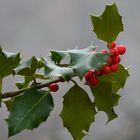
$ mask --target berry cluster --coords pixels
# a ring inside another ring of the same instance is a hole
[[[107,45],[108,48],[110,53],[110,56],[109,56],[107,64],[105,65],[99,70],[97,71],[96,69],[95,71],[89,70],[85,75],[86,84],[92,86],[96,86],[99,82],[98,78],[96,77],[103,75],[107,75],[112,72],[116,72],[118,69],[119,63],[121,60],[120,54],[121,55],[123,55],[126,51],[126,47],[123,45],[121,45],[117,47],[116,45],[117,44],[113,42],[111,45]],[[54,92],[58,91],[59,87],[58,84],[54,83],[51,84],[47,87],[51,90],[50,91]],[[106,50],[101,50],[102,55],[103,54],[108,53],[108,51]],[[94,53],[95,53],[95,49],[94,51],[91,52]],[[63,80],[62,81],[63,83]]]
[[[97,85],[99,81],[97,77],[96,76],[96,75],[93,71],[89,70],[85,75],[86,84],[89,85],[96,86]]]
[[[108,48],[110,53],[110,56],[109,56],[107,64],[102,67],[101,70],[98,71],[94,70],[96,71],[89,70],[85,75],[86,84],[90,85],[91,86],[96,86],[99,82],[98,78],[96,77],[103,75],[101,74],[106,75],[107,75],[112,72],[116,72],[118,69],[119,63],[121,60],[120,54],[121,55],[123,55],[126,51],[126,47],[123,45],[121,45],[117,47],[116,43],[114,41],[111,45],[107,45]],[[108,53],[108,51],[106,50],[102,50],[101,53]]]

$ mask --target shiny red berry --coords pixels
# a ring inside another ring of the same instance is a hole
[[[116,43],[114,42],[112,42],[111,45],[111,49],[116,47]]]
[[[101,71],[97,70],[96,69],[93,73],[95,74],[93,75],[100,76],[102,75]]]
[[[50,91],[54,92],[58,91],[59,87],[58,84],[54,83],[50,84],[49,87]]]
[[[90,70],[85,74],[85,78],[86,82],[90,81],[91,80],[93,76],[93,72]]]
[[[93,77],[91,81],[89,83],[90,86],[96,86],[99,82],[98,78],[97,77]]]
[[[101,53],[104,54],[108,53],[108,51],[106,50],[101,50]]]
[[[111,54],[112,56],[116,56],[119,55],[119,51],[118,48],[115,48],[111,49]]]
[[[113,62],[112,57],[109,57],[108,59],[108,63],[109,65],[113,64]]]
[[[95,73],[90,70],[85,74],[86,85],[87,84],[91,86],[96,86],[97,85],[99,81],[98,80],[95,76]]]
[[[118,50],[120,55],[123,55],[126,51],[126,47],[124,45],[120,45],[119,47],[118,45]]]
[[[108,65],[104,65],[106,66],[103,66],[101,70],[102,74],[106,75],[110,73],[111,71],[110,67]]]
[[[120,62],[121,60],[120,56],[119,55],[117,56],[112,57],[113,63],[115,64]]]
[[[110,66],[111,72],[116,72],[118,69],[118,64],[113,64]]]

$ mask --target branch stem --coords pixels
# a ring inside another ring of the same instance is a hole
[[[20,90],[14,91],[6,92],[3,94],[2,95],[2,99],[14,97],[19,95],[26,91],[27,91],[34,87],[38,89],[40,89],[48,86],[49,84],[54,83],[61,82],[62,81],[62,77],[57,77],[56,79],[52,80],[48,80],[46,83],[34,86],[35,85],[29,86],[31,87],[24,88]]]

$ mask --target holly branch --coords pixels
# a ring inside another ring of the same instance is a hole
[[[97,46],[91,45],[83,49],[59,50],[50,50],[50,59],[46,58],[37,58],[34,56],[22,63],[20,53],[10,53],[0,48],[0,96],[1,102],[5,104],[9,112],[9,116],[6,120],[9,130],[9,137],[17,134],[26,129],[30,129],[31,130],[38,127],[42,122],[46,121],[54,107],[54,103],[52,95],[55,92],[59,92],[59,82],[73,82],[74,84],[63,97],[64,98],[62,111],[59,115],[63,121],[64,127],[66,127],[71,134],[74,140],[81,140],[88,132],[91,123],[95,121],[95,116],[100,110],[106,113],[108,118],[107,123],[118,117],[114,108],[118,103],[121,96],[119,93],[120,89],[124,88],[126,81],[129,76],[128,70],[120,63],[123,55],[126,53],[126,49],[125,45],[118,45],[116,42],[116,38],[118,37],[119,33],[123,31],[123,27],[122,18],[119,13],[115,3],[111,5],[107,5],[102,15],[98,16],[90,15],[93,26],[93,30],[97,36],[97,38],[105,42],[106,48],[99,51]],[[15,82],[17,90],[3,92],[3,79],[9,75],[16,76],[20,76],[24,80]],[[89,88],[92,94],[94,100],[90,99],[87,92],[84,88]],[[77,81],[73,77],[78,77],[83,85],[81,88]],[[62,63],[66,61],[68,63]]]

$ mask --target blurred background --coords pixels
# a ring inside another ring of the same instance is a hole
[[[102,13],[106,4],[112,4],[112,2],[116,2],[118,6],[120,14],[123,16],[124,27],[125,31],[120,34],[116,42],[119,44],[125,44],[127,47],[127,52],[123,58],[122,63],[126,66],[131,65],[130,71],[131,75],[126,84],[125,88],[121,92],[122,97],[120,101],[119,106],[115,108],[116,111],[119,115],[119,117],[106,125],[107,118],[105,114],[101,112],[96,115],[96,122],[90,127],[89,136],[84,137],[84,140],[140,140],[140,95],[139,91],[140,85],[140,62],[139,58],[140,54],[140,15],[139,17],[140,9],[140,1],[136,0],[85,0],[27,0],[0,0],[0,43],[3,49],[12,52],[21,52],[24,61],[34,55],[38,57],[41,56],[45,57],[48,53],[48,49],[61,49],[65,50],[75,48],[76,44],[81,48],[87,47],[92,40],[95,45],[105,46],[103,42],[97,40],[95,34],[91,32],[91,22],[88,13],[96,14],[98,15]],[[55,110],[51,114],[51,116],[48,121],[40,125],[40,127],[31,131],[26,130],[15,136],[7,139],[8,131],[5,121],[3,119],[8,115],[5,109],[0,109],[0,140],[68,140],[72,140],[71,136],[63,126],[61,120],[58,115],[62,109],[62,96],[68,89],[72,85],[66,84],[62,85],[58,93],[53,95],[55,102]],[[10,90],[14,89],[14,81],[10,76],[4,80],[4,90]]]

